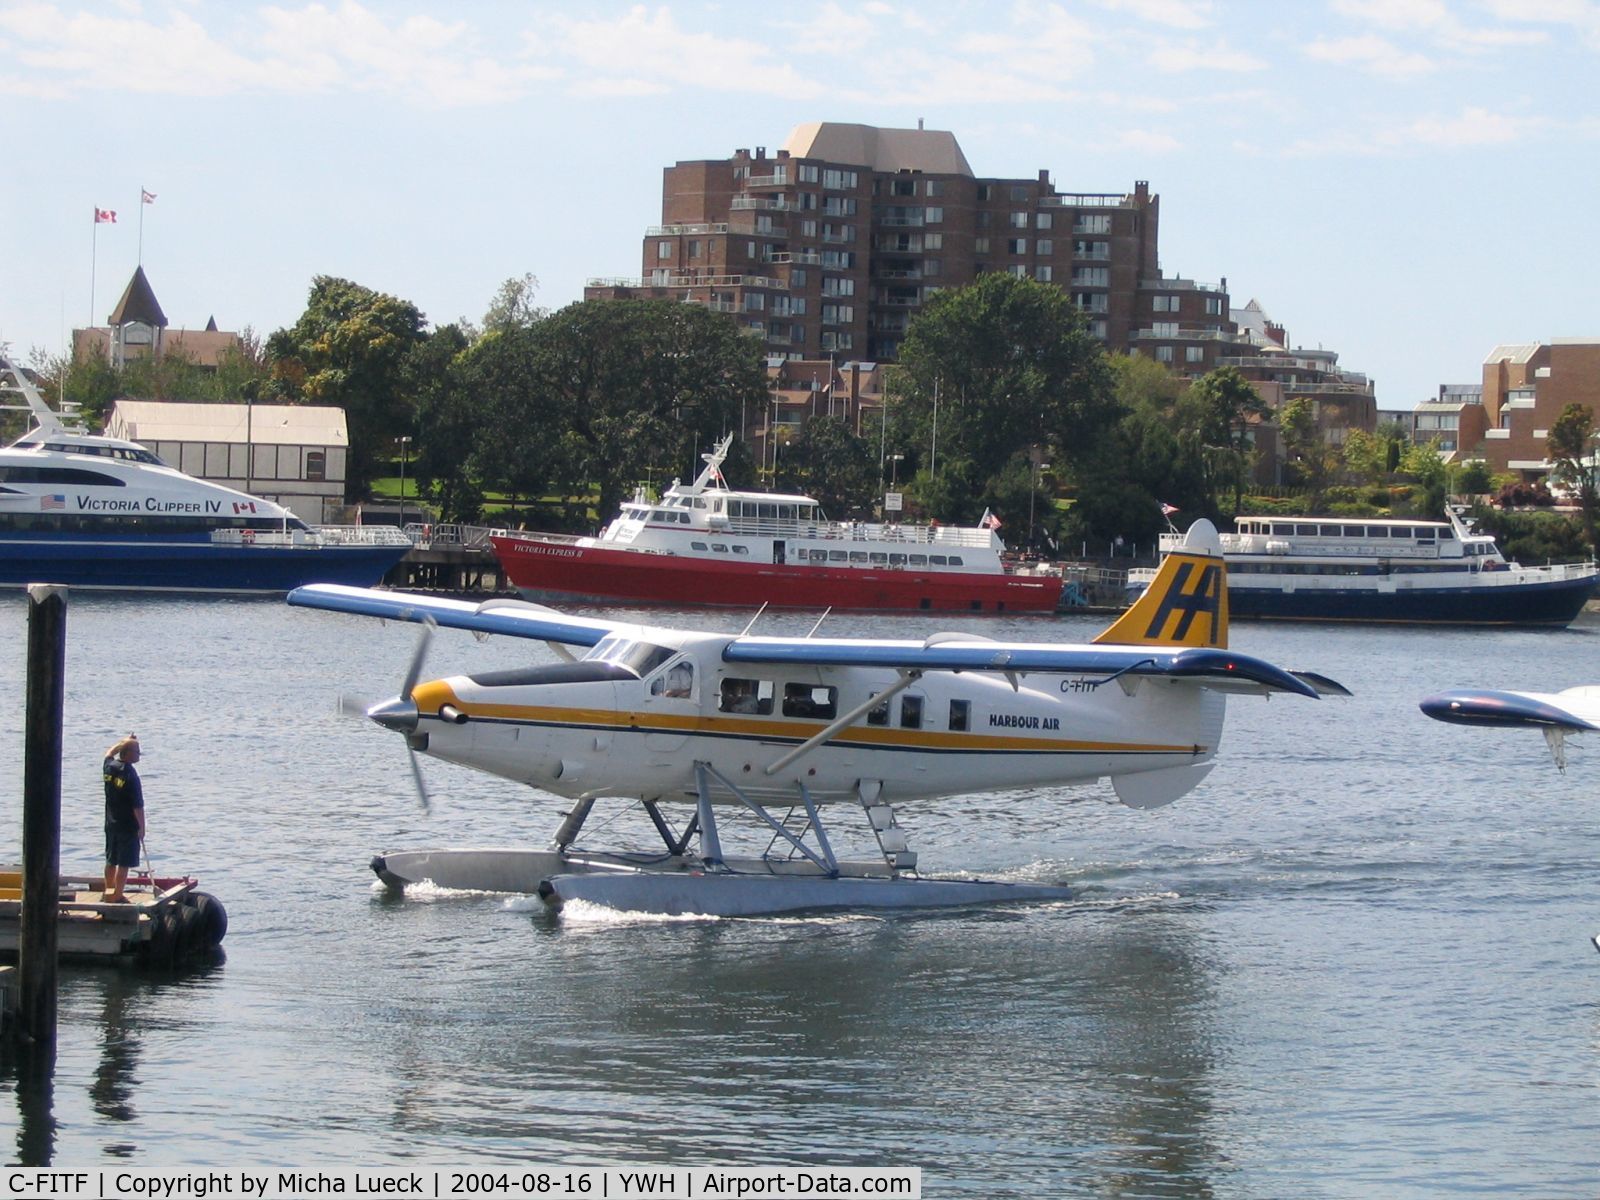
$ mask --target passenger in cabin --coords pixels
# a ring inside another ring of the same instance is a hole
[[[737,713],[756,713],[758,709],[758,697],[751,681],[740,679],[726,679],[723,683],[720,707],[722,711]]]
[[[103,762],[106,850],[103,896],[105,902],[126,903],[124,891],[129,868],[139,865],[146,826],[141,781],[134,766],[141,758],[140,744],[136,736],[131,733],[108,748]]]

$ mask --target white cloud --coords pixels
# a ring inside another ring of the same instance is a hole
[[[1437,69],[1437,64],[1425,55],[1402,50],[1384,38],[1368,35],[1336,39],[1319,38],[1304,50],[1309,57],[1336,65],[1354,67],[1372,74],[1395,78],[1410,77],[1429,73]]]
[[[777,58],[766,43],[681,29],[666,6],[651,10],[640,4],[617,18],[578,19],[561,16],[548,18],[544,30],[528,35],[531,52],[566,63],[581,90],[592,93],[635,94],[642,90],[688,86],[702,89],[806,99],[824,94],[837,81],[814,78]]]
[[[1116,144],[1122,149],[1146,153],[1169,153],[1180,149],[1182,144],[1178,139],[1168,134],[1143,129],[1125,130],[1119,137]]]
[[[1211,25],[1214,6],[1209,0],[1094,0],[1101,8],[1116,12],[1127,12],[1144,21],[1176,29],[1200,29]]]
[[[1542,32],[1518,29],[1475,27],[1463,23],[1443,0],[1333,0],[1334,11],[1374,28],[1397,34],[1412,34],[1456,52],[1475,52],[1498,47],[1537,44],[1547,39]],[[1545,3],[1534,7],[1523,0],[1514,8],[1503,6],[1498,12],[1492,3],[1486,6],[1492,16],[1526,20],[1528,12],[1541,13],[1548,7]]]
[[[1149,61],[1156,69],[1166,73],[1183,73],[1193,71],[1253,72],[1266,69],[1266,63],[1255,55],[1231,48],[1226,42],[1218,42],[1209,46],[1193,43],[1160,45],[1151,52]]]
[[[299,9],[267,7],[251,14],[259,24],[206,27],[187,11],[172,10],[155,19],[128,5],[126,18],[83,12],[67,15],[51,4],[24,5],[0,11],[0,29],[12,35],[11,58],[25,70],[12,73],[11,90],[59,96],[90,90],[209,96],[243,93],[320,94],[343,90],[384,92],[443,105],[495,103],[515,96],[551,72],[523,64],[503,63],[471,49],[468,28],[423,16],[389,19],[354,1],[331,8],[316,3]]]
[[[1431,146],[1445,148],[1477,147],[1503,145],[1522,140],[1541,130],[1546,123],[1542,119],[1517,117],[1493,112],[1477,107],[1468,107],[1455,117],[1423,117],[1379,134],[1379,141],[1386,145],[1396,147]]]

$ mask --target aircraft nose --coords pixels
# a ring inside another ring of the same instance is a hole
[[[366,715],[375,722],[388,729],[406,734],[414,733],[417,729],[419,717],[416,704],[408,697],[398,696],[377,704],[368,709]]]

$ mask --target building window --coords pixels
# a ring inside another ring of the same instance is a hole
[[[943,196],[943,181],[929,180],[926,183],[925,195],[931,198]]]
[[[1188,363],[1199,363],[1204,361],[1204,348],[1200,346],[1189,346],[1185,348],[1185,361]]]
[[[1027,279],[1029,274],[1027,265],[1017,264],[1008,267],[1007,270],[1012,277],[1020,279]]]
[[[987,237],[978,237],[974,239],[974,253],[979,254],[987,254],[990,250],[990,239]]]
[[[758,243],[752,240],[747,242],[747,257],[751,260],[756,260],[758,255]]]
[[[1072,273],[1072,283],[1079,286],[1104,287],[1109,286],[1109,269],[1104,267],[1074,267]]]
[[[815,211],[818,207],[818,195],[815,193],[804,192],[797,195],[797,207],[802,211]]]
[[[666,240],[658,242],[658,260],[666,260],[672,258],[673,242]]]
[[[1152,324],[1151,331],[1152,335],[1158,338],[1175,338],[1179,336],[1179,325],[1175,322],[1157,322]]]
[[[1108,335],[1108,325],[1106,321],[1102,320],[1094,320],[1089,322],[1089,331],[1092,336],[1103,341],[1107,339]]]
[[[1179,312],[1179,296],[1163,294],[1157,294],[1152,297],[1152,308],[1154,312],[1162,313]]]
[[[801,236],[806,239],[815,239],[818,234],[818,222],[813,219],[803,219],[801,223]]]
[[[987,184],[979,184],[976,190],[976,199],[980,202],[986,202],[991,200],[991,186]]]
[[[757,312],[765,310],[765,294],[760,292],[747,292],[744,297],[745,302],[744,307],[746,312]]]
[[[854,216],[857,212],[857,201],[855,197],[841,196],[830,196],[825,198],[822,211],[828,216]]]
[[[1030,191],[1026,185],[1012,185],[1010,188],[1010,199],[1013,201],[1025,201],[1029,199]]]
[[[1100,313],[1106,313],[1109,307],[1108,294],[1103,292],[1079,292],[1073,294],[1074,303],[1085,312]]]
[[[804,268],[796,267],[791,269],[789,276],[789,280],[791,287],[805,287],[807,280],[806,270]]]
[[[924,219],[928,223],[941,223],[943,219],[943,212],[942,207],[933,206],[925,209]]]
[[[822,185],[825,189],[838,190],[855,189],[858,185],[858,179],[857,172],[834,169],[825,169],[822,174]]]
[[[697,239],[688,241],[688,256],[692,259],[701,257],[701,242]]]
[[[936,277],[940,275],[941,271],[941,260],[935,259],[924,260],[922,270],[925,277]]]
[[[1053,222],[1053,215],[1049,213],[1041,212],[1035,216],[1035,225],[1038,230],[1048,230],[1052,228]]]
[[[1007,240],[1007,252],[1014,255],[1025,255],[1027,252],[1028,244],[1026,238],[1016,238]]]
[[[1009,215],[1009,226],[1014,229],[1027,229],[1029,222],[1029,214],[1026,212],[1011,212]]]
[[[1035,273],[1035,278],[1040,282],[1052,282],[1052,267],[1048,265],[1036,266]]]
[[[1073,244],[1073,253],[1075,257],[1094,259],[1104,259],[1109,257],[1109,243],[1081,240],[1075,240]]]
[[[1221,297],[1213,296],[1207,296],[1205,302],[1205,310],[1206,314],[1216,316],[1222,314],[1222,307],[1223,301]]]
[[[666,268],[656,268],[651,271],[650,281],[652,285],[659,286],[665,286],[670,283],[671,273],[670,269]]]
[[[1037,253],[1041,256],[1049,256],[1053,255],[1053,239],[1038,239],[1036,245]]]
[[[923,238],[923,247],[927,250],[931,251],[936,250],[942,250],[942,233],[926,233]]]
[[[853,252],[826,250],[821,252],[821,263],[824,268],[843,269],[853,269],[855,265],[855,256]]]
[[[772,231],[773,225],[771,216],[766,214],[758,214],[755,223],[756,232],[770,234]]]
[[[845,297],[854,295],[854,280],[847,278],[825,276],[823,280],[822,293],[827,296]]]
[[[837,350],[853,350],[853,334],[845,332],[824,331],[821,336],[821,347],[824,351]]]
[[[891,185],[891,195],[898,197],[916,196],[916,181],[908,178],[896,178]]]
[[[322,482],[326,480],[326,455],[324,451],[316,450],[308,450],[305,457],[305,479],[310,482]]]
[[[821,310],[821,319],[824,324],[848,324],[854,321],[853,305],[823,304]]]
[[[798,181],[804,183],[818,183],[819,171],[818,166],[814,164],[799,164],[797,175]]]
[[[1170,363],[1173,361],[1173,347],[1169,345],[1160,345],[1155,348],[1154,356],[1157,362]]]
[[[1109,234],[1111,230],[1111,218],[1109,214],[1080,214],[1075,221],[1073,229],[1075,233],[1096,234]]]

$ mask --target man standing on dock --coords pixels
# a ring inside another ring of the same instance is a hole
[[[141,781],[134,767],[141,757],[140,744],[135,734],[129,734],[112,745],[107,751],[103,766],[105,806],[106,862],[104,876],[103,901],[117,903],[126,901],[124,890],[129,868],[138,865],[145,832],[145,819]]]

